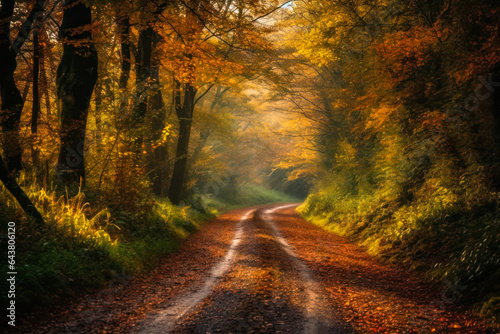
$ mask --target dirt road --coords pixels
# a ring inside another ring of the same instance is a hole
[[[306,222],[295,213],[295,205],[287,204],[234,210],[216,219],[187,241],[179,251],[167,259],[153,272],[126,283],[111,287],[103,293],[85,296],[73,303],[26,317],[22,332],[53,333],[332,333],[492,333],[480,320],[449,302],[449,298],[440,294],[440,289],[395,266],[385,264],[367,255],[362,249],[345,239],[326,232]]]

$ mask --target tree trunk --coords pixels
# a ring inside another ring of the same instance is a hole
[[[6,167],[3,160],[2,156],[0,154],[0,179],[7,189],[15,198],[27,215],[35,219],[35,221],[40,225],[45,225],[43,218],[32,202],[26,194],[18,184],[15,179],[10,173],[10,172]]]
[[[58,175],[63,184],[84,183],[85,179],[84,151],[87,116],[91,97],[98,75],[97,69],[98,61],[97,52],[92,42],[92,32],[85,27],[92,24],[91,9],[78,0],[64,0],[64,8],[63,21],[61,27],[61,31],[63,38],[63,55],[57,70],[56,78],[58,103],[60,107],[60,135],[61,143],[57,169]]]
[[[151,59],[154,46],[153,44],[154,38],[154,31],[152,27],[148,27],[140,31],[138,43],[138,50],[136,58],[136,96],[137,101],[133,111],[133,121],[141,124],[142,125],[147,112],[148,107],[147,98],[149,94],[149,89],[150,79],[152,75]]]
[[[11,50],[10,25],[14,7],[15,0],[2,0],[1,4],[0,19],[1,24],[0,29],[0,57],[2,60],[0,63],[0,88],[2,104],[1,109],[1,122],[3,133],[2,143],[3,145],[3,151],[5,155],[6,165],[9,172],[18,171],[22,169],[22,152],[19,137],[19,126],[23,104],[23,100],[21,94],[16,85],[14,78],[14,72],[17,66],[15,54]]]
[[[130,38],[130,21],[127,15],[122,15],[118,17],[117,24],[119,33],[121,49],[121,71],[119,81],[119,87],[122,91],[126,89],[130,75],[131,65],[131,46],[129,38]]]
[[[35,28],[33,32],[33,91],[32,93],[33,97],[32,108],[31,131],[32,136],[33,140],[32,151],[32,157],[33,163],[36,167],[39,163],[39,151],[36,144],[37,135],[38,127],[38,122],[40,111],[39,79],[40,65],[40,55],[39,32],[39,28]]]
[[[0,12],[0,60],[0,92],[2,101],[1,112],[1,122],[3,133],[3,147],[7,168],[11,172],[22,170],[22,150],[19,137],[20,123],[24,100],[19,91],[15,83],[14,74],[17,64],[16,57],[24,43],[28,37],[33,23],[43,11],[43,6],[46,0],[37,0],[27,18],[20,27],[20,31],[15,40],[11,44],[10,31],[10,25],[15,3],[15,0],[2,0]]]
[[[191,84],[185,84],[184,93],[184,101],[181,107],[180,93],[178,88],[176,94],[175,108],[179,121],[179,134],[177,146],[176,157],[173,174],[170,184],[168,196],[173,204],[179,204],[182,198],[186,171],[187,159],[190,135],[196,90]],[[181,85],[177,82],[177,88]]]
[[[122,8],[116,8],[117,28],[119,36],[120,43],[121,63],[121,70],[119,80],[119,92],[121,96],[119,107],[119,111],[121,115],[126,114],[126,109],[129,101],[127,88],[131,70],[131,62],[132,50],[130,39],[130,20],[129,18]]]
[[[149,161],[148,168],[149,176],[153,185],[152,189],[154,194],[160,196],[164,196],[167,188],[168,180],[167,168],[168,152],[167,143],[161,143],[158,146],[153,147]],[[152,121],[152,142],[154,143],[161,139],[165,125],[166,112],[160,88],[158,87],[154,95],[150,99],[150,108],[153,114]]]
[[[162,144],[158,146],[154,145],[161,137],[165,124],[165,110],[161,90],[159,74],[159,63],[155,56],[155,49],[158,42],[159,36],[152,27],[148,27],[140,31],[138,46],[138,50],[136,58],[136,102],[133,115],[133,123],[138,130],[134,135],[135,147],[136,151],[141,152],[140,147],[144,140],[144,130],[146,115],[151,114],[152,125],[150,131],[151,135],[147,146],[151,147],[148,153],[147,160],[147,173],[153,185],[152,189],[155,194],[163,197],[166,186],[166,163],[168,154],[166,145]],[[125,47],[125,55],[121,55],[124,60],[130,57],[130,51]],[[122,64],[122,73],[128,70],[127,64]],[[122,79],[124,85],[128,79],[128,75]],[[122,30],[128,34],[127,28]]]
[[[93,113],[95,124],[96,129],[95,138],[95,145],[97,149],[97,152],[101,152],[102,145],[102,132],[101,111],[103,99],[102,96],[103,84],[98,80],[96,83],[94,90],[94,100],[95,108]]]
[[[194,166],[198,159],[199,154],[201,153],[210,135],[210,128],[205,128],[200,131],[199,140],[193,152],[191,159],[190,166]],[[189,168],[190,171],[193,168]]]
[[[42,90],[42,95],[44,96],[45,108],[46,115],[51,115],[51,107],[49,89],[49,85],[47,75],[46,62],[45,51],[50,52],[50,48],[42,48],[40,55],[40,82]],[[44,28],[43,33],[38,35],[44,45],[48,45],[47,37],[47,33]]]
[[[211,131],[211,126],[206,127],[201,129],[200,134],[199,140],[193,152],[186,175],[189,175],[191,168],[196,164],[199,155],[202,151],[210,135]],[[221,101],[226,92],[228,92],[230,88],[228,87],[223,88],[218,86],[213,100],[210,106],[209,111],[211,114],[215,109],[215,108]]]

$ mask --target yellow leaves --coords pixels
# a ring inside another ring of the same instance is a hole
[[[274,169],[292,170],[288,175],[288,180],[295,180],[304,177],[318,177],[322,171],[321,162],[322,158],[320,154],[316,149],[315,144],[309,135],[313,128],[310,120],[299,116],[285,120],[281,120],[279,123],[280,128],[275,130],[285,136],[288,134],[302,134],[302,136],[294,136],[285,143],[282,144],[279,156],[275,157],[277,162]]]
[[[335,156],[336,161],[339,166],[342,166],[346,168],[351,168],[356,166],[356,150],[348,141],[344,139],[339,142],[337,152],[338,152]]]
[[[296,6],[294,11],[296,15],[292,23],[300,27],[299,36],[294,45],[299,54],[304,56],[315,65],[324,66],[344,60],[351,53],[358,53],[363,52],[370,46],[374,39],[381,31],[382,17],[387,9],[382,3],[375,11],[374,6],[352,1],[348,4],[331,1],[309,1],[302,2]]]
[[[276,165],[277,168],[286,170],[289,169],[294,169],[288,176],[288,180],[294,180],[306,176],[317,175],[318,169],[317,165],[320,160],[320,156],[316,152],[306,148],[300,147],[300,145],[296,145],[291,151],[287,153],[285,157]]]
[[[162,131],[160,138],[152,143],[152,149],[155,149],[161,146],[166,144],[168,140],[169,135],[171,134],[171,130],[173,126],[172,124],[166,124],[163,130]]]

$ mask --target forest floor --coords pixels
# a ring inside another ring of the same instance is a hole
[[[268,205],[234,210],[211,221],[183,244],[179,251],[164,259],[155,271],[133,279],[121,278],[102,291],[84,294],[76,300],[66,301],[47,309],[42,309],[20,316],[16,331],[25,333],[299,333],[496,333],[463,307],[455,305],[450,298],[441,293],[441,288],[396,265],[387,264],[366,254],[364,250],[346,239],[327,232],[303,220],[294,210],[296,205]]]

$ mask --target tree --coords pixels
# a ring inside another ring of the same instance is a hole
[[[91,24],[92,24],[91,8],[79,0],[65,0],[63,4],[63,21],[61,27],[61,33],[63,40],[63,55],[57,70],[57,96],[60,107],[60,138],[61,142],[57,167],[58,175],[64,184],[71,184],[85,181],[85,169],[84,154],[87,117],[91,97],[98,75],[97,71],[98,59],[96,50],[92,42]]]
[[[0,91],[2,103],[1,110],[2,115],[1,120],[3,138],[3,150],[6,158],[7,169],[11,172],[22,170],[22,149],[19,136],[21,115],[24,103],[24,100],[16,84],[14,77],[14,73],[17,67],[17,62],[16,58],[29,35],[33,22],[37,21],[38,16],[42,14],[45,0],[37,0],[27,18],[23,23],[15,40],[12,43],[10,28],[15,5],[15,0],[2,0],[0,12],[0,57],[2,60],[0,63]]]
[[[190,134],[194,107],[194,102],[196,94],[196,89],[189,83],[184,83],[184,100],[181,104],[181,83],[176,81],[175,109],[179,122],[179,134],[178,138],[175,164],[168,194],[169,199],[175,204],[179,204],[182,194],[186,172]]]
[[[29,198],[16,181],[7,168],[1,155],[0,156],[0,180],[13,196],[28,216],[32,217],[38,225],[45,225],[44,220],[40,213]]]
[[[182,3],[186,14],[172,27],[176,35],[174,43],[181,50],[174,53],[173,68],[175,80],[174,103],[176,114],[179,121],[179,132],[174,169],[170,184],[168,196],[173,203],[178,204],[183,196],[189,150],[189,145],[194,107],[197,101],[204,97],[215,85],[223,82],[225,78],[234,75],[249,75],[254,70],[255,56],[259,51],[267,49],[269,45],[264,36],[269,30],[258,26],[257,21],[275,10],[275,3],[265,4],[260,2],[242,1],[237,2],[215,1],[187,1]],[[207,87],[196,99],[196,93],[203,86]]]

